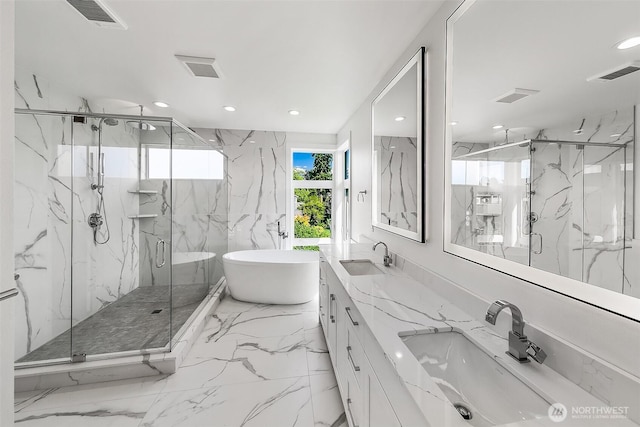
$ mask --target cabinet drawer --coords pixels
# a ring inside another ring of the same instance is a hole
[[[346,329],[345,364],[347,365],[347,369],[352,373],[359,386],[361,387],[363,383],[362,381],[363,377],[363,365],[366,361],[366,359],[363,347],[359,340],[359,339],[353,325],[351,325],[347,318],[345,319]]]
[[[352,372],[348,372],[345,376],[346,380],[346,396],[344,399],[344,407],[347,420],[350,427],[363,427],[364,416],[363,405],[363,395],[361,387],[358,384]]]

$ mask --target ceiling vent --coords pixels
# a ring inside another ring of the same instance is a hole
[[[609,70],[605,72],[591,77],[586,80],[589,81],[611,81],[632,73],[640,70],[640,61],[636,61],[629,63],[627,63],[614,69]]]
[[[197,77],[204,77],[217,79],[222,77],[222,74],[214,58],[192,57],[191,56],[175,55],[178,60],[182,62],[191,75]]]
[[[99,26],[104,28],[127,29],[126,24],[101,0],[66,0],[69,4],[88,20]]]
[[[496,102],[503,103],[512,103],[528,96],[537,94],[540,91],[536,90],[524,89],[520,88],[516,88],[508,92],[493,100]]]

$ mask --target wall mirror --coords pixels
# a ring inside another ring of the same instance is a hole
[[[424,62],[425,50],[423,46],[409,61],[373,101],[372,108],[372,226],[421,242],[425,240],[423,197],[423,146],[424,124],[423,116],[424,106]]]
[[[638,133],[638,106],[640,102],[640,45],[626,48],[619,43],[640,35],[640,2],[615,1],[541,2],[533,0],[513,1],[465,1],[448,20],[447,29],[445,237],[444,250],[639,322],[640,318],[640,258],[639,221],[634,229],[634,203],[640,202],[639,185],[634,181],[635,137]]]

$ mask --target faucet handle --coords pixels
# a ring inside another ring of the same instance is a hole
[[[538,346],[534,343],[530,341],[527,349],[526,352],[529,356],[537,362],[542,364],[546,358],[547,356],[545,352]]]

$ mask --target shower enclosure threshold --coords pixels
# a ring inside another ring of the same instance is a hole
[[[117,380],[141,377],[173,374],[181,364],[195,339],[204,327],[208,316],[214,311],[226,289],[226,285],[223,277],[209,292],[187,319],[182,319],[182,326],[173,323],[178,331],[174,336],[169,347],[168,338],[164,340],[166,346],[149,350],[130,350],[113,348],[111,353],[87,356],[85,363],[70,363],[68,358],[52,358],[46,361],[20,361],[15,370],[15,391],[17,392]]]

